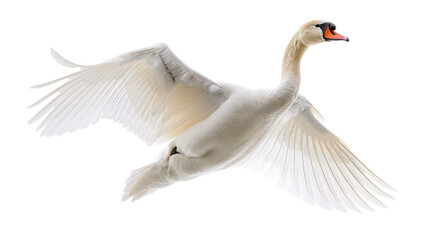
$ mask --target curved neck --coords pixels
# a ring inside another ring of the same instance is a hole
[[[300,63],[303,55],[308,47],[300,42],[298,38],[298,32],[292,38],[288,45],[284,54],[282,68],[282,85],[286,84],[288,86],[295,86],[299,88],[300,82]]]

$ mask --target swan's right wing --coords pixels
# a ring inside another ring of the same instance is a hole
[[[311,203],[316,203],[325,208],[335,207],[340,210],[345,210],[345,207],[358,211],[358,206],[371,209],[367,201],[379,206],[385,205],[376,198],[375,193],[390,198],[378,185],[391,189],[393,189],[373,173],[353,154],[345,144],[322,124],[320,113],[302,96],[298,96],[294,104],[277,119],[268,133],[266,138],[262,140],[260,145],[249,160],[248,164],[258,171],[264,170],[270,177],[275,177],[281,185],[286,185],[289,191]]]
[[[42,135],[57,135],[83,128],[95,123],[102,118],[109,118],[120,123],[149,144],[174,138],[196,123],[205,119],[223,103],[229,97],[220,85],[197,73],[183,64],[172,52],[167,46],[163,45],[136,51],[121,55],[109,61],[97,65],[89,66],[78,65],[66,60],[53,51],[53,57],[61,64],[68,67],[80,67],[80,71],[62,78],[37,86],[41,87],[64,81],[64,83],[32,106],[39,104],[50,98],[52,98],[29,122],[34,122],[43,118],[39,127],[42,131]]]

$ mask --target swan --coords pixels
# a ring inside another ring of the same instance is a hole
[[[81,68],[76,73],[33,87],[43,87],[57,83],[63,84],[29,107],[47,102],[28,123],[41,120],[39,127],[46,136],[59,135],[87,127],[103,118],[111,119],[123,125],[149,145],[168,141],[168,145],[156,158],[153,163],[132,172],[126,183],[122,200],[136,200],[148,194],[177,182],[193,179],[201,175],[235,166],[243,165],[265,173],[276,179],[292,193],[311,203],[315,203],[324,208],[345,211],[349,209],[360,212],[360,208],[372,209],[372,205],[386,207],[374,194],[392,198],[384,189],[395,190],[368,169],[349,149],[344,143],[325,127],[322,116],[305,97],[299,94],[301,59],[307,48],[315,44],[333,41],[350,41],[347,37],[335,32],[336,26],[330,22],[315,20],[304,24],[291,39],[284,54],[280,84],[276,88],[255,90],[224,83],[217,83],[201,75],[181,62],[164,43],[147,48],[127,53],[97,65],[85,66],[72,63],[51,49],[54,60],[67,67]]]

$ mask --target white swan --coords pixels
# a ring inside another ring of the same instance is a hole
[[[91,66],[82,66],[69,62],[52,50],[53,57],[64,66],[82,68],[78,72],[35,87],[40,87],[67,80],[52,92],[32,105],[36,105],[54,96],[29,122],[44,118],[39,127],[44,135],[57,135],[87,127],[102,118],[111,118],[133,132],[148,144],[170,141],[167,149],[161,153],[154,163],[133,172],[125,185],[123,200],[130,198],[135,200],[149,193],[178,181],[191,179],[203,174],[242,164],[265,170],[269,175],[275,177],[293,193],[300,196],[311,203],[315,202],[325,208],[350,209],[359,211],[358,206],[371,209],[366,200],[380,206],[384,206],[372,193],[390,197],[379,186],[392,189],[359,161],[341,141],[322,124],[320,114],[304,97],[298,94],[300,83],[300,61],[307,48],[312,45],[333,40],[349,40],[335,31],[335,24],[323,21],[311,21],[302,26],[291,40],[284,54],[281,83],[275,89],[261,90],[252,90],[237,86],[215,83],[187,67],[163,44],[125,54],[103,63]]]

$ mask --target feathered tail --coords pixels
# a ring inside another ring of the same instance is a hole
[[[125,201],[132,197],[132,201],[134,201],[144,196],[147,192],[148,191],[142,191],[138,194],[136,194],[136,188],[140,185],[141,185],[143,174],[154,164],[151,164],[138,169],[137,169],[132,172],[131,173],[129,178],[127,179],[123,194],[122,201]]]
[[[139,199],[144,196],[154,192],[159,189],[170,185],[174,182],[169,178],[167,173],[168,169],[165,165],[158,162],[153,163],[133,171],[130,176],[127,180],[123,195],[122,201],[125,201],[131,198],[132,201],[135,201]]]

